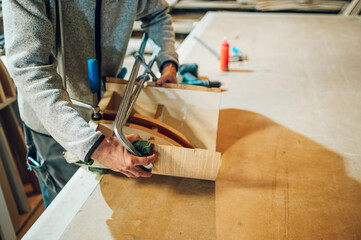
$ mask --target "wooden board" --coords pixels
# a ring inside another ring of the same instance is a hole
[[[16,101],[16,97],[10,97],[12,98],[8,98],[4,101],[6,102],[1,102],[0,100],[0,110],[1,110],[8,106],[14,102]]]
[[[0,84],[0,103],[3,103],[7,100],[6,97],[3,87],[1,81]]]
[[[211,151],[202,149],[188,149],[180,147],[158,145],[154,145],[154,151],[158,153],[158,160],[153,164],[152,173],[161,175],[176,176],[180,177],[191,178],[215,181],[217,177],[219,169],[221,165],[221,154],[216,152]]]
[[[5,201],[5,197],[0,184],[0,217],[1,215],[0,222],[0,239],[15,240],[16,238],[15,230],[11,222],[10,215],[8,211],[7,206]]]
[[[23,184],[31,183],[34,193],[40,193],[40,189],[37,178],[33,172],[28,170],[28,165],[27,167],[26,160],[27,148],[25,142],[25,138],[21,126],[18,121],[16,115],[14,111],[13,106],[9,106],[1,111],[0,114],[0,122],[4,127],[6,137],[7,141],[11,143],[10,148],[12,153]]]
[[[247,10],[256,11],[262,11],[266,12],[271,11],[280,11],[285,10],[299,12],[319,12],[338,13],[347,3],[347,1],[324,0],[308,1],[275,0],[265,1],[267,0],[249,0],[227,1],[215,1],[193,0],[183,0],[174,5],[174,9],[185,10],[208,11],[214,10],[243,11]]]
[[[138,113],[145,116],[153,118],[157,110],[158,104],[164,104],[163,122],[182,133],[196,148],[207,149],[215,152],[215,141],[217,133],[218,119],[221,97],[221,93],[219,89],[211,89],[203,87],[196,87],[192,86],[167,84],[165,87],[147,87],[142,90],[134,106],[134,110]],[[114,83],[114,79],[107,82],[107,91],[114,91],[122,95],[125,88],[125,84]]]
[[[16,95],[13,82],[2,60],[0,60],[0,81],[4,92],[6,97],[8,98],[13,97],[17,96]]]
[[[1,157],[0,158],[0,184],[2,191],[4,194],[4,201],[5,199],[6,209],[8,210],[13,228],[17,229],[20,225],[20,217],[12,191],[3,165]]]
[[[22,186],[21,179],[18,171],[16,167],[15,161],[8,142],[7,141],[2,125],[0,123],[0,145],[1,153],[0,151],[1,160],[3,161],[3,165],[7,174],[7,177],[12,190],[13,195],[19,212],[21,213],[23,212],[27,212],[29,209],[28,202],[27,204],[25,192]]]

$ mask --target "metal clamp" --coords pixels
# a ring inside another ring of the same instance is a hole
[[[147,65],[143,56],[148,38],[147,34],[144,33],[141,45],[139,51],[134,54],[135,60],[128,83],[127,84],[115,119],[114,126],[114,133],[122,145],[131,153],[137,156],[142,156],[136,149],[133,145],[125,136],[122,131],[125,124],[130,114],[144,84],[144,83],[150,79],[149,74],[152,78],[156,78],[155,74],[152,72],[151,67]],[[137,76],[139,72],[140,66],[141,65],[146,69],[146,73],[138,77]],[[137,81],[137,85],[134,90],[134,88]]]

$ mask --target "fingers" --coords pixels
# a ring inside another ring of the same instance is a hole
[[[167,82],[167,79],[165,77],[161,76],[157,81],[158,86],[159,85],[163,85],[162,84]]]
[[[120,172],[126,176],[129,177],[134,177],[134,175],[127,171],[121,170],[118,171]]]
[[[157,84],[162,85],[164,83],[178,83],[176,76],[177,75],[164,74],[157,80]]]
[[[152,173],[147,171],[145,171],[141,169],[138,167],[134,167],[127,170],[120,170],[120,172],[128,177],[132,178],[143,177],[151,177],[152,175]]]
[[[131,155],[131,164],[132,166],[139,165],[149,165],[149,164],[154,162],[156,160],[157,156],[157,154],[152,154],[152,155],[145,157],[138,157],[134,155]]]
[[[135,134],[128,135],[126,136],[128,140],[132,143],[139,140],[143,140],[142,139],[138,133],[133,133]]]
[[[152,175],[152,173],[148,171],[143,170],[138,167],[135,167],[134,170],[134,175],[137,177],[151,177]]]

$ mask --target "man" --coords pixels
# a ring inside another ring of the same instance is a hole
[[[88,58],[97,58],[101,66],[101,76],[116,76],[121,68],[134,21],[139,19],[143,22],[142,27],[161,49],[157,59],[162,75],[158,83],[177,82],[176,77],[178,62],[174,47],[174,34],[166,2],[161,0],[102,0],[93,1],[71,0],[62,1],[58,0],[8,0],[3,2],[4,25],[6,46],[6,54],[10,73],[18,89],[19,108],[24,124],[29,159],[33,162],[30,166],[36,173],[41,187],[45,204],[47,206],[75,172],[77,167],[66,163],[63,157],[63,152],[68,151],[76,155],[82,160],[87,161],[94,159],[113,170],[120,172],[129,177],[150,177],[151,173],[142,170],[136,165],[147,165],[156,159],[155,155],[143,158],[132,155],[123,147],[115,137],[107,138],[90,127],[73,105],[70,98],[91,104],[91,96],[88,84],[87,63]],[[56,70],[61,57],[64,57],[66,89],[64,87],[63,80]],[[127,137],[132,142],[138,139],[136,134]]]

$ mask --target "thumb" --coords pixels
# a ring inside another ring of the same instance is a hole
[[[166,77],[162,75],[157,81],[157,84],[161,84],[160,85],[164,83],[166,83],[167,79]]]

